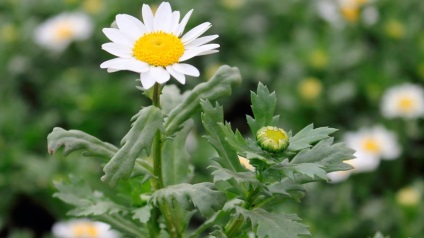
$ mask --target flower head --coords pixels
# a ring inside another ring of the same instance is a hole
[[[72,220],[64,222],[59,222],[54,224],[52,228],[52,232],[54,237],[61,238],[118,238],[119,236],[115,231],[111,230],[109,225],[101,222],[96,222],[85,219],[75,219],[77,220]]]
[[[278,153],[284,151],[289,145],[289,137],[287,133],[283,129],[275,127],[269,126],[265,126],[267,127],[263,127],[257,131],[256,137],[258,145],[264,150],[273,153]]]
[[[108,72],[113,72],[123,70],[127,70],[139,73],[143,88],[147,89],[151,87],[156,83],[162,84],[168,81],[171,75],[183,85],[185,82],[185,75],[198,77],[200,73],[197,68],[189,64],[181,63],[196,56],[211,54],[217,52],[218,44],[206,44],[218,37],[218,35],[199,37],[212,26],[209,22],[203,23],[192,29],[183,35],[186,25],[192,13],[192,10],[187,13],[180,22],[180,11],[172,11],[169,2],[162,2],[154,15],[149,5],[143,4],[142,11],[143,22],[129,15],[123,14],[116,15],[116,24],[119,29],[111,28],[102,29],[104,33],[112,42],[101,45],[104,50],[118,57],[100,64],[100,68],[107,68]]]
[[[345,135],[345,139],[347,146],[357,151],[355,153],[356,158],[352,160],[352,164],[354,168],[354,172],[361,172],[372,171],[376,169],[380,163],[380,159],[384,159],[389,160],[396,159],[400,154],[400,149],[397,143],[395,134],[380,126],[376,126],[372,128],[364,128],[357,132],[350,132]]]
[[[34,34],[34,39],[37,44],[45,48],[56,52],[60,52],[64,50],[71,42],[75,41],[84,40],[88,38],[91,34],[93,29],[93,24],[89,16],[82,12],[74,12],[72,13],[63,13],[53,17],[47,20],[36,28]]]
[[[381,106],[382,113],[384,117],[389,118],[400,117],[409,119],[421,117],[424,117],[424,89],[416,85],[410,84],[405,84],[390,88],[385,92],[382,99]]]

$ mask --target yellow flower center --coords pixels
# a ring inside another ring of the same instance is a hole
[[[87,222],[84,222],[76,224],[72,227],[72,237],[79,238],[94,238],[98,237],[98,231],[94,224]]]
[[[380,151],[380,146],[378,142],[374,139],[372,138],[368,138],[363,141],[363,149],[368,152],[372,152],[375,153]]]
[[[412,110],[414,106],[414,100],[408,97],[404,97],[399,100],[398,105],[399,110],[404,111],[402,112],[407,112]]]
[[[183,54],[185,50],[184,46],[181,40],[175,35],[163,32],[154,32],[152,33],[146,34],[139,38],[136,42],[133,49],[133,54],[135,58],[139,60],[155,66],[162,66],[164,67],[179,62],[179,59]]]
[[[56,39],[60,40],[64,40],[70,38],[73,34],[73,29],[71,26],[71,24],[64,22],[65,23],[60,23],[56,29],[55,34]]]
[[[267,138],[272,140],[276,143],[277,143],[282,139],[287,139],[286,135],[279,130],[277,129],[269,129],[265,131],[265,133]]]
[[[313,77],[308,77],[301,82],[298,89],[300,94],[304,99],[308,100],[312,100],[317,98],[320,94],[322,90],[322,86],[321,82],[317,79]]]
[[[359,7],[354,6],[350,6],[348,7],[344,7],[341,9],[341,13],[342,15],[347,21],[352,22],[357,22],[358,18],[359,18],[359,14],[360,10]]]

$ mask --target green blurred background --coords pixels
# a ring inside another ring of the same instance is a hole
[[[277,93],[281,127],[295,132],[309,124],[338,128],[337,139],[341,140],[345,132],[380,124],[396,133],[403,152],[397,160],[383,161],[377,171],[352,175],[347,181],[336,184],[317,183],[309,185],[307,196],[301,202],[283,201],[275,207],[298,213],[315,237],[368,237],[379,231],[392,237],[418,237],[424,233],[424,206],[421,201],[424,194],[422,176],[424,169],[424,120],[385,119],[380,112],[381,97],[387,88],[407,82],[424,86],[424,0],[395,1],[383,0],[369,1],[356,12],[341,15],[337,21],[328,21],[319,10],[319,0],[170,0],[173,9],[185,13],[194,8],[188,29],[208,20],[213,25],[207,34],[219,34],[220,53],[189,61],[201,70],[200,78],[189,78],[185,86],[170,80],[183,90],[191,89],[195,85],[208,79],[222,63],[240,68],[244,83],[234,89],[231,97],[221,100],[226,112],[225,118],[243,133],[249,133],[244,114],[251,114],[249,93],[261,82]],[[52,223],[66,218],[67,206],[51,196],[54,192],[52,181],[75,173],[98,184],[101,173],[101,161],[90,161],[75,155],[71,158],[53,158],[47,153],[46,136],[55,126],[81,130],[116,145],[129,129],[131,116],[149,102],[135,86],[139,86],[134,73],[122,72],[111,74],[99,68],[100,63],[113,57],[100,49],[108,40],[100,30],[111,25],[116,14],[123,12],[140,18],[142,2],[157,6],[161,1],[111,0],[1,0],[0,8],[0,237],[48,237]],[[52,52],[34,43],[34,29],[47,19],[61,13],[74,11],[85,12],[93,22],[94,29],[88,40],[74,42],[61,52]],[[194,182],[209,179],[208,163],[213,150],[202,137],[203,129],[198,122],[191,139],[192,163],[196,165]],[[368,6],[373,9],[372,19],[366,19],[365,10]]]

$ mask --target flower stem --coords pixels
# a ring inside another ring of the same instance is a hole
[[[162,143],[161,132],[158,130],[155,135],[153,149],[153,173],[155,177],[155,183],[153,183],[153,186],[155,190],[157,190],[163,188],[162,167],[161,155]],[[159,108],[160,108],[160,95],[161,91],[160,84],[156,83],[154,86],[153,97],[152,96],[153,105]]]
[[[225,227],[224,232],[228,238],[235,237],[237,234],[240,228],[244,223],[244,219],[243,216],[239,215],[234,219]],[[259,188],[256,188],[249,192],[247,198],[246,197],[246,202],[243,206],[243,208],[249,210],[253,207],[253,203],[259,193]]]
[[[152,185],[155,190],[163,189],[164,185],[163,183],[162,168],[162,149],[163,141],[161,131],[158,130],[155,135],[153,147],[153,173],[156,178],[152,181]],[[178,221],[178,219],[174,219],[174,215],[171,208],[166,201],[160,201],[158,210],[159,209],[165,219],[165,223],[169,234],[171,238],[177,238],[181,237],[181,235],[177,228],[179,226],[176,224]],[[157,83],[154,85],[152,101],[153,106],[160,108],[160,99],[161,89],[160,84]]]

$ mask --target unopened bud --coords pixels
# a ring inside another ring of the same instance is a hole
[[[266,126],[257,131],[256,137],[258,145],[264,150],[268,152],[274,153],[278,153],[284,151],[289,145],[289,137],[287,133],[287,132],[280,128],[270,126]]]

